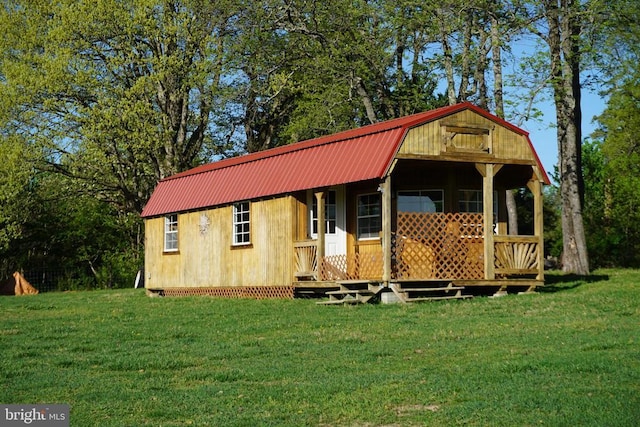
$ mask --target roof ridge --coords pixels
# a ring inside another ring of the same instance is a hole
[[[161,181],[166,181],[176,179],[231,167],[241,164],[249,163],[289,153],[353,139],[384,132],[397,128],[403,127],[400,123],[392,126],[384,126],[368,132],[356,132],[368,127],[390,122],[397,119],[391,119],[391,120],[363,126],[359,128],[345,130],[334,134],[325,135],[310,139],[296,142],[260,151],[244,154],[207,163],[162,179]],[[343,135],[352,133],[352,135],[345,136]]]
[[[167,181],[195,175],[251,162],[257,161],[293,152],[321,146],[384,132],[397,128],[414,126],[425,118],[438,115],[439,111],[461,108],[470,103],[464,102],[451,106],[445,106],[432,110],[415,113],[411,115],[395,118],[362,126],[357,128],[347,129],[339,132],[264,150],[223,159],[207,163],[162,179],[161,181]]]

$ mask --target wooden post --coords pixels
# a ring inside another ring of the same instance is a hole
[[[391,245],[392,233],[391,227],[392,221],[391,215],[392,217],[391,176],[389,173],[381,184],[380,187],[382,203],[382,243],[383,265],[383,272],[382,279],[387,287],[391,279],[391,269],[392,243]]]
[[[542,184],[535,176],[532,180],[528,182],[527,186],[532,193],[534,198],[534,234],[538,239],[538,273],[535,279],[542,281],[544,280],[544,237],[543,214],[543,205]]]
[[[476,164],[476,169],[480,172],[483,177],[483,217],[484,239],[484,267],[486,280],[495,280],[495,250],[494,241],[493,218],[493,204],[494,194],[493,196],[494,187],[493,183],[495,174],[499,168],[494,168],[494,164]]]
[[[321,280],[322,263],[324,262],[325,252],[326,217],[325,210],[326,190],[321,190],[314,193],[316,199],[318,212],[317,213],[317,254],[318,274],[318,278]]]

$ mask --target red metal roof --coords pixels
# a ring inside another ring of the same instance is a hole
[[[206,164],[161,180],[149,200],[142,213],[142,217],[151,217],[176,212],[192,210],[245,200],[384,177],[408,129],[466,109],[470,109],[526,137],[533,151],[528,133],[469,103],[463,103],[378,123],[331,135],[259,152]]]

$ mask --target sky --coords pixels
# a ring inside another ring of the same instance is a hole
[[[555,110],[552,100],[548,100],[535,104],[544,114],[543,120],[531,120],[519,126],[522,129],[529,132],[530,139],[547,173],[551,179],[558,159],[558,149],[557,144]],[[603,112],[607,101],[595,92],[583,90],[581,106],[583,115],[582,126],[583,139],[589,136],[597,127],[593,119],[594,117],[599,115]]]
[[[513,123],[522,129],[529,132],[530,139],[549,177],[553,181],[554,168],[557,164],[558,158],[558,148],[557,144],[555,106],[548,87],[545,95],[534,103],[534,107],[540,110],[544,114],[541,119],[530,120],[523,123]],[[606,101],[598,92],[602,89],[597,84],[584,85],[581,93],[582,123],[582,139],[589,137],[598,125],[594,121],[594,117],[602,114],[606,106]],[[507,75],[512,74],[516,75],[522,71],[519,67],[522,58],[535,56],[538,51],[545,51],[545,46],[541,45],[539,40],[533,36],[524,36],[513,41],[510,54],[505,56],[504,71]],[[514,101],[514,86],[505,87],[505,97]],[[526,100],[526,88],[523,95]]]

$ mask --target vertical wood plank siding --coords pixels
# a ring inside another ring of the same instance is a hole
[[[492,155],[501,160],[521,160],[535,163],[536,159],[524,136],[518,134],[483,117],[471,111],[466,110],[409,130],[398,154],[415,154],[437,156],[441,154],[443,145],[442,123],[451,123],[463,125],[468,125],[491,129]],[[456,143],[464,147],[477,145],[479,139],[478,135],[457,135],[455,139]]]
[[[145,255],[146,287],[153,289],[180,287],[286,286],[291,286],[293,274],[293,243],[297,227],[298,200],[290,196],[252,202],[250,207],[251,223],[251,245],[244,247],[232,247],[232,205],[194,212],[178,214],[179,253],[163,253],[164,217],[146,220],[146,248]]]

